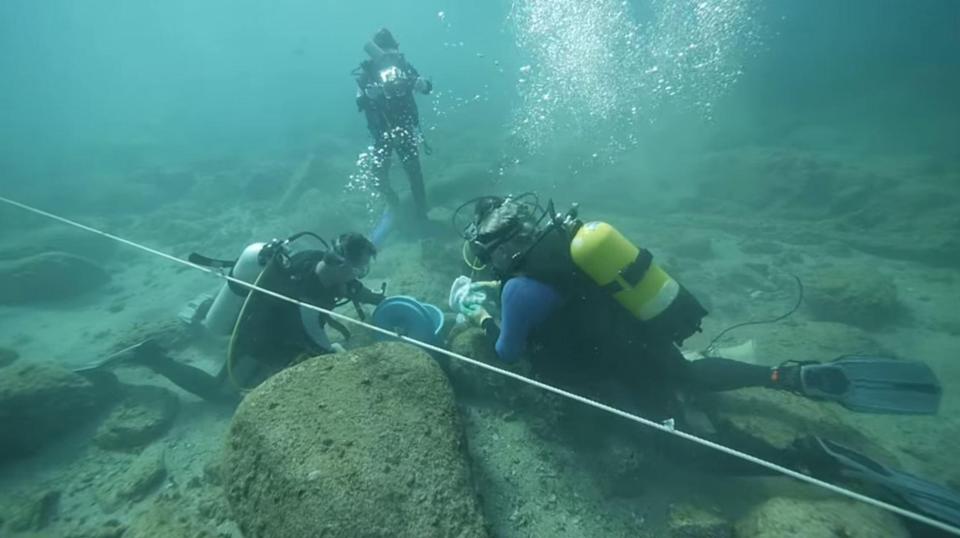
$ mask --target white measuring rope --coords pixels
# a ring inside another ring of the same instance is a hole
[[[334,311],[322,308],[240,280],[210,268],[198,265],[166,253],[7,198],[0,195],[0,201],[19,208],[116,241],[140,250],[201,271],[284,301],[319,312],[423,348],[553,393],[712,449],[838,494],[928,525],[960,537],[960,528],[929,517],[839,486],[692,434],[675,429],[671,421],[663,424],[619,409],[515,373],[403,335],[399,333],[381,328]]]

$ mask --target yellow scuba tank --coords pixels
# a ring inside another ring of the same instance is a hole
[[[663,333],[679,344],[686,338],[700,330],[700,322],[707,312],[693,296],[653,261],[652,253],[636,246],[609,224],[602,222],[589,222],[579,227],[570,244],[570,253],[575,265],[595,283],[605,290],[635,317],[651,326],[655,331]]]

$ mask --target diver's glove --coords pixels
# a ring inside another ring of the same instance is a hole
[[[418,92],[424,94],[428,94],[431,92],[433,85],[431,81],[422,77],[418,77],[414,84],[414,89]]]
[[[470,309],[464,314],[467,320],[468,320],[477,327],[482,327],[484,322],[492,317],[484,307],[479,305]]]

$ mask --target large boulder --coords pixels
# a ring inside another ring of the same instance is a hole
[[[238,409],[229,431],[223,468],[227,496],[238,524],[247,538],[275,538],[297,536],[485,537],[487,533],[472,486],[462,429],[449,384],[434,360],[417,348],[397,343],[383,343],[340,355],[313,358],[277,374],[248,395]]]
[[[880,509],[861,503],[844,499],[810,500],[778,497],[769,500],[750,511],[736,526],[736,537],[741,538],[833,538],[841,537],[858,538],[907,538],[909,534],[897,517]]]
[[[17,304],[68,299],[97,288],[108,282],[111,278],[104,269],[89,259],[62,252],[48,252],[10,261],[0,261],[0,304]]]
[[[906,312],[898,297],[897,288],[893,280],[874,271],[835,270],[822,271],[807,281],[808,289],[806,301],[810,312],[817,320],[839,322],[870,330],[874,330],[897,324],[904,318]]]
[[[21,361],[5,368],[0,376],[0,460],[30,455],[54,439],[81,424],[96,414],[113,393],[113,389],[102,384],[95,384],[83,377],[52,363],[37,363]]]

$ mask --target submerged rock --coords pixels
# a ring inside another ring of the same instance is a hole
[[[83,377],[52,363],[29,363],[21,361],[5,368],[0,376],[0,460],[30,455],[60,436],[95,416],[114,393],[112,387],[96,384]]]
[[[841,442],[846,446],[872,454],[878,454],[878,449],[843,416],[835,403],[817,401],[788,392],[763,388],[750,388],[727,392],[699,395],[696,403],[709,417],[721,438],[730,442],[752,454],[775,458],[784,451],[793,447],[796,441],[811,436],[818,436]],[[884,459],[891,458],[889,454],[880,452]]]
[[[146,449],[125,468],[105,482],[97,493],[97,500],[104,510],[109,513],[114,511],[126,503],[131,503],[141,501],[154,489],[161,484],[166,475],[166,467],[163,447],[158,445]]]
[[[771,366],[778,365],[789,360],[805,360],[828,361],[843,355],[856,354],[885,354],[883,347],[867,333],[861,329],[837,322],[803,321],[792,320],[786,323],[743,328],[742,333],[736,333],[741,338],[751,337],[755,345],[755,363]],[[724,340],[721,345],[732,344],[734,340]]]
[[[296,536],[384,536],[407,537],[436,536],[480,537],[488,535],[471,484],[462,428],[449,384],[434,360],[415,347],[389,342],[338,355],[311,359],[277,374],[249,394],[240,405],[229,430],[223,468],[227,497],[239,526],[247,538],[273,538]]]
[[[6,518],[8,522],[5,528],[12,532],[38,531],[44,529],[58,513],[61,493],[56,490],[48,490],[35,495],[20,499],[13,505]]]
[[[0,262],[0,304],[19,304],[68,299],[101,287],[110,280],[109,274],[101,267],[89,259],[62,252],[48,252],[14,260]]]
[[[60,225],[35,230],[31,230],[29,234],[22,234],[0,244],[0,260],[14,260],[53,251],[63,252],[93,260],[100,260],[111,257],[116,250],[118,242],[90,232]]]
[[[126,526],[116,519],[112,519],[91,528],[84,528],[70,532],[66,538],[121,538],[127,530]]]
[[[7,366],[15,362],[19,358],[19,354],[15,350],[7,348],[0,347],[0,368]]]
[[[714,512],[688,504],[681,504],[670,508],[668,525],[670,538],[733,538],[733,525]]]
[[[736,525],[736,537],[744,538],[907,538],[909,534],[897,517],[887,512],[859,502],[836,499],[810,500],[778,497],[771,499],[756,507]]]
[[[905,312],[903,304],[899,300],[896,286],[893,280],[874,271],[833,270],[820,273],[807,281],[808,287],[806,302],[811,313],[817,320],[839,322],[870,330],[874,330],[895,325],[903,319]]]
[[[175,420],[179,407],[179,398],[169,390],[154,386],[127,385],[123,387],[123,399],[115,406],[96,432],[94,442],[102,448],[110,450],[130,450],[149,444],[164,434]]]
[[[155,501],[151,507],[134,518],[122,538],[198,538],[218,536],[215,529],[206,521],[199,517],[189,509],[178,495],[163,495]]]

